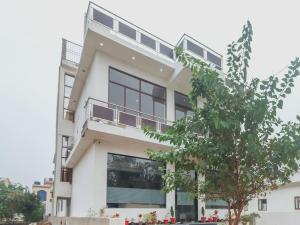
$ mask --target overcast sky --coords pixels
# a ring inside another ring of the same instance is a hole
[[[60,61],[61,41],[63,37],[80,44],[83,40],[83,17],[88,5],[88,0],[8,0],[0,2],[0,63],[1,67],[0,78],[0,177],[9,177],[12,181],[31,186],[34,180],[41,180],[45,177],[52,176],[53,166],[52,162],[55,148],[55,123],[58,69]],[[300,56],[300,12],[300,1],[271,1],[253,0],[249,1],[235,0],[211,0],[207,1],[195,0],[176,1],[172,0],[95,0],[94,2],[175,45],[183,33],[188,34],[225,56],[227,44],[236,39],[241,32],[242,26],[248,18],[253,26],[254,31],[253,52],[250,72],[252,76],[257,76],[262,78],[280,71],[296,56]],[[300,77],[291,96],[287,100],[282,113],[283,120],[294,120],[296,114],[300,114]]]

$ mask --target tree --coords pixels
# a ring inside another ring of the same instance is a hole
[[[148,151],[149,157],[154,160],[175,165],[176,171],[167,170],[164,176],[164,191],[169,192],[180,186],[198,198],[213,199],[221,199],[227,202],[228,206],[229,225],[237,225],[240,221],[241,213],[250,200],[289,182],[289,178],[300,168],[297,162],[300,156],[300,119],[298,115],[296,122],[283,122],[278,115],[278,111],[282,109],[284,100],[294,86],[294,80],[299,74],[299,57],[292,61],[287,72],[281,80],[275,74],[264,80],[247,78],[251,50],[252,34],[252,27],[249,21],[243,28],[241,37],[236,41],[228,45],[227,59],[228,72],[222,80],[219,73],[208,64],[191,56],[180,49],[176,49],[177,60],[193,72],[191,81],[192,89],[189,96],[193,109],[194,114],[190,117],[176,121],[166,133],[159,133],[146,129],[145,133],[149,136],[162,142],[169,142],[172,146],[170,151]],[[195,171],[203,178],[196,181],[186,174],[190,171]],[[199,98],[204,99],[202,107],[197,107],[196,103]]]
[[[29,192],[28,188],[26,188],[18,184],[10,185],[7,186],[1,183],[0,184],[0,221],[10,222],[14,221],[16,215],[23,215],[24,221],[29,223],[34,222],[38,222],[43,218],[44,208],[42,204],[38,198],[34,193]]]

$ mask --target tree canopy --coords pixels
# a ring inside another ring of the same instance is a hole
[[[164,189],[168,192],[179,186],[198,197],[204,197],[208,199],[221,199],[227,202],[229,207],[229,224],[238,224],[243,210],[250,200],[289,182],[290,177],[299,170],[300,144],[300,116],[296,118],[295,122],[284,122],[277,113],[283,108],[285,98],[291,93],[295,79],[299,74],[299,57],[292,60],[286,74],[281,78],[273,75],[264,80],[257,78],[248,79],[248,70],[251,52],[251,45],[253,33],[251,23],[248,21],[243,28],[241,37],[237,40],[228,45],[227,56],[228,72],[224,76],[205,62],[190,55],[181,49],[176,49],[177,59],[193,73],[191,81],[192,89],[189,95],[190,101],[193,106],[193,115],[175,122],[171,128],[165,133],[159,133],[149,130],[145,131],[147,135],[162,142],[169,142],[172,147],[170,151],[163,151],[149,150],[148,154],[151,159],[175,165],[175,171],[167,170],[164,176]],[[195,171],[203,178],[196,181],[186,174],[190,171]],[[203,106],[197,107],[198,99],[203,99]]]
[[[36,195],[32,193],[26,188],[18,184],[8,185],[7,187],[4,183],[0,183],[0,221],[11,222],[15,220],[16,216],[23,216],[24,221],[29,223],[33,222],[37,222],[43,219],[44,208],[42,204]]]

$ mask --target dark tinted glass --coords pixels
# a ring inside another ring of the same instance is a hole
[[[205,203],[205,208],[208,209],[226,209],[228,208],[228,204],[225,201],[221,200],[207,200]]]
[[[128,87],[138,90],[139,90],[139,79],[133,77],[121,72],[116,70],[112,68],[110,68],[110,81],[112,81],[125,86]]]
[[[142,43],[147,46],[153,49],[156,49],[156,44],[155,40],[143,34],[141,34],[141,43]]]
[[[164,87],[163,89],[162,87],[146,82],[142,81],[141,81],[141,91],[149,94],[156,97],[160,98],[165,99],[166,92]]]
[[[110,83],[109,86],[109,102],[112,103],[122,106],[124,106],[124,87],[121,86],[113,83]]]
[[[199,46],[193,43],[188,40],[187,41],[187,49],[198,55],[202,57],[204,56],[204,52],[203,48],[202,48]]]
[[[163,119],[165,118],[165,110],[166,112],[165,106],[165,102],[164,100],[156,99],[154,102],[154,114],[155,116],[160,118]],[[165,121],[160,121],[163,122]]]
[[[129,89],[126,89],[126,99],[125,97],[126,103],[126,107],[130,109],[133,109],[133,111],[131,110],[128,111],[131,112],[135,114],[136,112],[134,111],[139,111],[139,92]]]
[[[93,9],[93,18],[94,20],[99,22],[106,26],[111,27],[109,28],[113,28],[113,18],[112,18],[109,16],[102,13],[95,9]]]
[[[108,207],[122,207],[127,208],[139,205],[145,205],[149,207],[165,207],[165,194],[161,191],[162,187],[162,177],[159,171],[159,164],[155,161],[127,156],[111,154],[108,154],[107,189],[107,202]]]
[[[175,105],[183,106],[184,107],[189,108],[191,109],[192,107],[190,103],[189,104],[189,100],[188,96],[175,92]]]
[[[173,58],[173,50],[170,48],[160,43],[160,53],[161,53],[165,55],[170,58]]]
[[[153,98],[151,96],[143,94],[141,94],[141,111],[147,114],[153,115]]]
[[[217,65],[217,67],[218,65],[220,69],[221,65],[221,58],[209,52],[207,52],[207,60]]]
[[[135,40],[136,38],[136,30],[127,25],[120,22],[119,23],[119,32]]]

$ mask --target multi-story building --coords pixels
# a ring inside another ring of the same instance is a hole
[[[32,192],[36,194],[44,206],[45,212],[44,210],[44,215],[47,216],[51,215],[52,211],[53,192],[53,178],[44,178],[44,181],[42,185],[40,181],[35,181],[32,186]]]
[[[157,162],[149,160],[145,150],[150,149],[166,150],[170,148],[169,143],[161,143],[144,135],[143,128],[147,126],[159,132],[163,132],[176,120],[190,114],[191,110],[187,96],[191,88],[190,83],[191,73],[176,61],[174,50],[177,45],[192,55],[209,63],[222,74],[222,56],[188,35],[183,35],[175,46],[110,12],[90,2],[85,18],[84,38],[83,47],[63,39],[62,55],[59,73],[57,108],[55,171],[53,215],[60,216],[87,216],[91,210],[97,212],[104,207],[108,215],[119,213],[121,217],[136,218],[138,213],[144,213],[156,210],[159,218],[163,219],[170,211],[171,205],[175,209],[177,219],[184,221],[197,220],[201,208],[205,204],[200,201],[190,199],[187,194],[179,189],[171,193],[166,194],[162,192],[162,181]],[[224,204],[220,202],[210,202],[206,204],[207,209],[223,208]],[[172,169],[170,165],[165,166]]]

